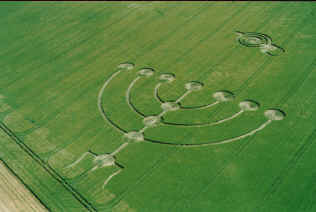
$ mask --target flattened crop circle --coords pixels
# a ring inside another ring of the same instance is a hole
[[[266,35],[259,33],[249,32],[245,32],[247,33],[242,33],[238,39],[239,43],[244,46],[251,47],[259,47],[263,45],[270,45],[271,43],[271,38],[270,38]]]

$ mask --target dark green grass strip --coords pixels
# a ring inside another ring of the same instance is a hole
[[[79,193],[69,184],[53,169],[47,164],[35,153],[17,137],[4,123],[0,122],[0,129],[2,129],[12,140],[13,141],[25,152],[36,162],[48,173],[55,179],[73,195],[88,211],[98,211],[93,207],[94,206],[90,203]]]

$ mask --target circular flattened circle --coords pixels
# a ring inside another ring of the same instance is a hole
[[[191,81],[193,82],[189,82],[185,84],[185,87],[187,90],[194,91],[200,90],[203,86],[203,83],[195,81]]]
[[[266,35],[260,33],[250,32],[246,32],[244,33],[240,33],[238,39],[238,40],[240,44],[248,47],[259,47],[262,45],[270,45],[271,43],[271,38]]]
[[[170,73],[165,73],[167,74],[162,74],[159,76],[159,80],[163,82],[171,82],[175,80],[175,75]]]
[[[140,142],[144,141],[144,137],[143,133],[135,131],[132,131],[127,133],[126,132],[125,137],[127,137],[130,141],[135,142]]]
[[[246,111],[254,111],[258,110],[259,106],[260,105],[256,102],[251,100],[246,100],[244,101],[243,101],[239,103],[239,108],[240,106],[241,110]]]
[[[286,115],[283,111],[276,109],[270,109],[268,110],[267,110],[264,112],[264,116],[270,120],[282,120],[284,119]]]
[[[129,70],[133,69],[135,65],[132,63],[122,63],[118,65],[118,68],[123,69]]]
[[[161,106],[162,110],[167,112],[168,111],[175,111],[179,109],[180,107],[179,103],[171,102],[164,102],[166,103],[162,103]]]
[[[150,68],[144,68],[139,71],[138,72],[139,75],[142,76],[148,77],[153,75],[154,73],[154,69]]]
[[[156,116],[148,116],[150,117],[145,117],[143,120],[144,125],[148,127],[153,127],[157,126],[160,122],[160,117]]]
[[[214,97],[217,101],[222,102],[232,101],[234,98],[234,94],[232,92],[226,91],[218,91],[213,94],[213,99]]]
[[[113,156],[109,154],[105,154],[97,156],[96,156],[94,160],[94,161],[98,166],[102,167],[107,166],[111,166],[115,164],[115,160]]]

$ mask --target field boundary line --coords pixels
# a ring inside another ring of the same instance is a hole
[[[32,194],[32,196],[36,198],[40,203],[43,207],[49,211],[52,211],[39,197],[30,187],[30,186],[27,185],[20,176],[18,176],[15,172],[8,164],[9,163],[6,163],[1,157],[0,159],[0,164],[2,164],[22,185]]]
[[[64,178],[57,173],[49,164],[47,164],[34,152],[20,139],[15,135],[13,131],[8,128],[3,122],[0,122],[0,129],[10,137],[21,149],[25,152],[46,171],[51,176],[56,180],[68,191],[77,199],[79,203],[83,205],[88,211],[97,211],[91,203],[89,202],[77,191],[68,183],[66,182]]]

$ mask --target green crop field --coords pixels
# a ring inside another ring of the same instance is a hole
[[[316,3],[310,2],[75,2],[1,2],[0,10],[0,159],[18,178],[48,211],[78,212],[82,211],[123,212],[316,212],[316,176]]]

